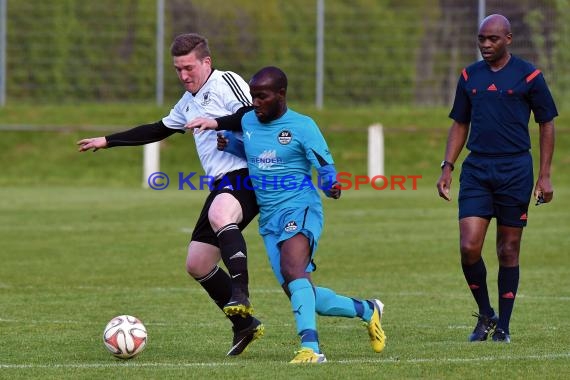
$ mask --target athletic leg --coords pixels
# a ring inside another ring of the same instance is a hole
[[[495,201],[495,213],[497,217],[497,228],[496,249],[499,266],[497,283],[498,287],[499,319],[493,338],[494,341],[505,342],[510,342],[510,321],[514,306],[519,283],[519,258],[523,229],[527,224],[530,200],[533,188],[533,168],[531,155],[527,153],[521,156],[505,158],[498,161],[495,166],[498,188],[494,197]]]
[[[253,314],[253,310],[248,299],[249,297],[248,283],[249,279],[247,267],[247,250],[246,243],[238,225],[243,219],[241,204],[231,193],[220,193],[213,200],[208,211],[208,218],[213,229],[216,233],[219,243],[221,254],[221,258],[228,270],[231,280],[231,284],[232,294],[230,299],[224,306],[224,311],[229,315],[238,315],[247,316]]]
[[[486,267],[482,255],[482,250],[485,237],[490,221],[484,218],[474,217],[467,217],[459,220],[460,234],[460,243],[461,263],[463,272],[468,285],[477,304],[480,315],[492,316],[494,313],[490,303],[486,279],[487,275]]]
[[[316,310],[319,315],[345,317],[349,318],[360,317],[367,325],[371,345],[374,351],[379,353],[384,349],[385,345],[386,337],[381,325],[381,319],[383,314],[384,304],[379,300],[363,300],[352,298],[337,294],[332,289],[321,287],[315,287],[316,303]]]
[[[205,290],[220,309],[228,302],[231,296],[231,280],[228,274],[221,268],[217,265],[220,258],[220,253],[218,248],[209,244],[195,241],[192,241],[189,246],[186,264],[186,269],[190,276],[194,278]],[[228,318],[232,321],[233,325],[241,329],[252,322],[239,316],[229,316]]]
[[[485,237],[488,227],[490,221],[486,218],[474,217],[466,217],[459,220],[460,228],[460,248],[462,269],[467,283],[478,306],[479,313],[474,315],[478,318],[477,324],[469,337],[469,341],[473,342],[486,340],[489,334],[495,327],[498,319],[490,303],[487,284],[487,271],[482,256],[482,250]]]
[[[315,300],[315,294],[306,269],[309,263],[311,254],[310,250],[309,239],[304,235],[300,233],[281,243],[281,271],[289,290],[291,297],[291,304],[296,323],[297,332],[301,339],[301,344],[302,348],[311,348],[316,354],[320,353],[316,323]]]
[[[499,313],[499,321],[497,325],[497,331],[501,330],[505,335],[505,339],[510,335],[509,326],[519,283],[519,262],[520,246],[523,228],[519,227],[498,226],[497,231],[497,253],[499,262],[498,285]]]
[[[186,263],[186,270],[204,289],[217,306],[222,310],[224,306],[228,303],[232,295],[231,288],[231,280],[228,274],[221,268],[217,265],[220,258],[220,253],[218,247],[205,243],[193,241],[189,245]],[[227,355],[238,355],[242,353],[250,343],[261,336],[264,328],[260,321],[251,316],[243,317],[239,315],[228,315],[227,318],[232,322],[234,335],[232,346]]]

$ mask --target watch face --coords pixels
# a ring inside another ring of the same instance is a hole
[[[442,170],[445,166],[445,165],[449,165],[449,166],[453,172],[454,168],[454,165],[453,164],[449,162],[444,160],[443,162],[442,160],[441,166]]]

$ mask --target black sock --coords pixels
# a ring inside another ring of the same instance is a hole
[[[463,272],[466,280],[479,309],[479,314],[490,317],[494,315],[494,311],[490,304],[487,285],[486,281],[487,273],[483,259],[481,258],[478,262],[472,265],[462,265]]]
[[[497,327],[502,329],[509,335],[509,325],[511,316],[513,309],[519,282],[519,266],[513,267],[504,267],[500,266],[498,274],[499,309],[499,321]]]
[[[223,227],[216,232],[219,242],[222,260],[224,263],[231,277],[232,287],[240,290],[249,296],[248,287],[247,254],[246,244],[242,234],[237,224],[233,223]]]
[[[231,280],[228,274],[220,267],[216,266],[209,274],[201,278],[196,278],[196,279],[220,309],[223,310],[224,305],[227,304],[230,299],[232,294],[231,285]],[[251,316],[244,318],[239,315],[227,316],[238,331],[250,325],[252,321],[252,317]]]

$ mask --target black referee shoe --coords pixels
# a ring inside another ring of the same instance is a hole
[[[472,333],[470,334],[469,339],[470,342],[483,341],[487,340],[488,336],[495,328],[499,319],[496,314],[490,317],[478,314],[473,314],[473,316],[477,317],[478,321]]]
[[[264,326],[260,321],[253,317],[252,323],[247,327],[242,330],[236,331],[234,327],[234,332],[233,345],[229,351],[228,350],[227,356],[233,356],[240,355],[247,348],[250,343],[259,338],[263,335],[264,331]]]
[[[492,336],[492,340],[495,342],[510,343],[510,335],[506,333],[503,329],[499,328],[497,328],[493,334]]]

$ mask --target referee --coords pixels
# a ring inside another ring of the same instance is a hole
[[[478,307],[476,326],[468,341],[485,341],[491,333],[493,341],[510,343],[509,325],[519,282],[519,255],[523,229],[527,224],[529,203],[533,192],[533,166],[528,123],[531,111],[539,128],[540,157],[538,178],[534,186],[534,197],[538,204],[550,202],[554,196],[550,176],[554,147],[554,118],[559,114],[542,73],[531,64],[511,54],[508,49],[512,41],[510,22],[502,15],[494,14],[487,17],[481,22],[478,33],[478,44],[483,60],[472,64],[463,70],[458,82],[454,103],[450,115],[453,120],[449,132],[444,160],[441,165],[442,173],[437,183],[439,196],[449,201],[454,164],[466,141],[469,154],[462,165],[458,200],[461,262],[465,278]],[[482,256],[482,248],[490,221],[493,217],[497,220],[496,249],[499,263],[498,276],[498,316],[490,302],[486,280],[487,272]]]

